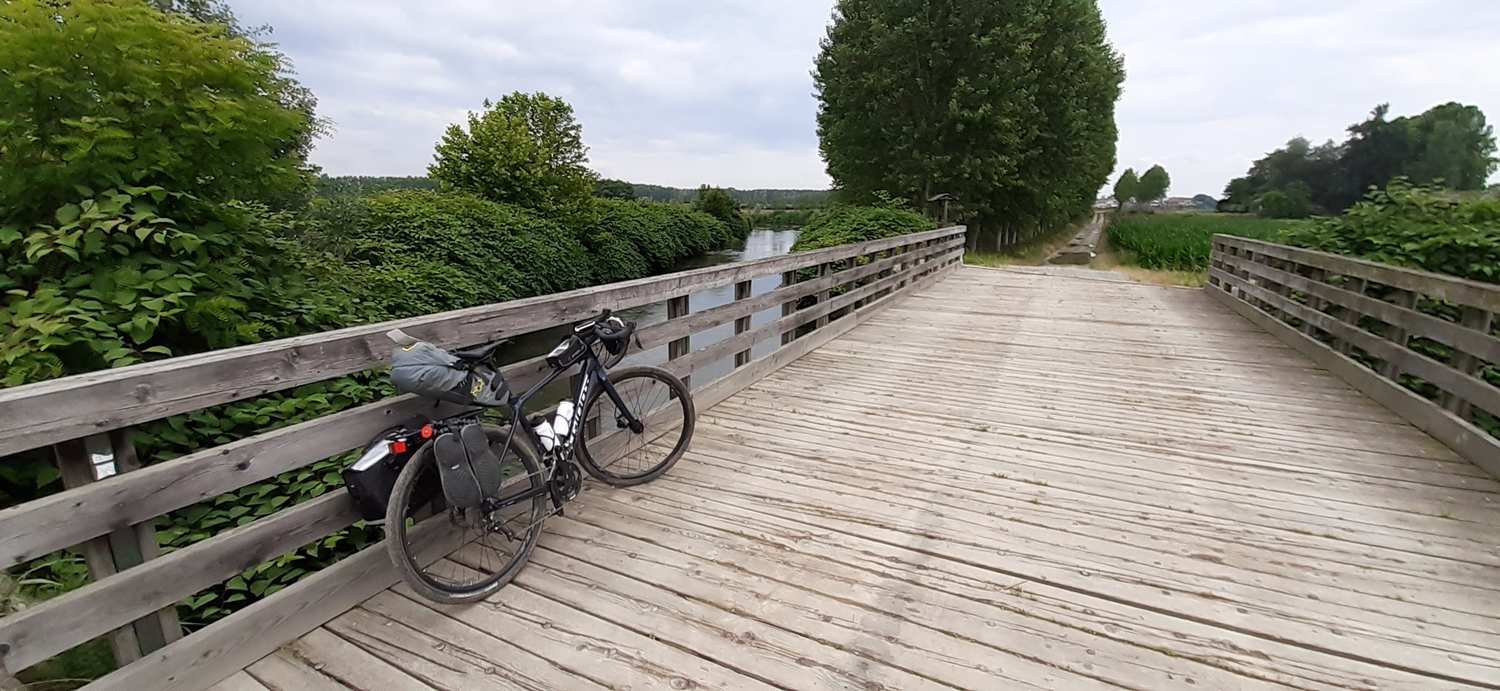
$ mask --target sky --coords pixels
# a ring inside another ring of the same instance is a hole
[[[705,183],[732,187],[826,188],[830,183],[818,153],[811,67],[831,12],[832,0],[550,0],[526,3],[509,0],[229,0],[245,25],[271,25],[272,38],[291,59],[299,79],[319,97],[319,113],[333,122],[333,132],[319,142],[312,159],[331,175],[422,175],[443,130],[489,99],[515,91],[544,91],[573,104],[595,169],[605,177],[684,187]],[[1317,142],[1339,138],[1376,105],[1388,101],[1397,116],[1454,100],[1480,106],[1495,122],[1500,110],[1500,43],[1492,35],[1500,20],[1500,3],[1493,0],[1252,0],[1204,3],[1181,0],[1100,0],[1112,42],[1124,56],[1128,76],[1117,112],[1120,170],[1161,164],[1172,174],[1172,195],[1216,194],[1254,160],[1299,134]]]

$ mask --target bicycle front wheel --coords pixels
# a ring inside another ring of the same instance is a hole
[[[643,424],[639,431],[632,429],[625,415],[607,393],[601,391],[588,402],[583,417],[585,427],[580,435],[577,450],[582,466],[594,477],[612,486],[631,486],[651,481],[668,471],[687,450],[694,431],[696,414],[691,394],[685,384],[669,371],[653,367],[631,367],[609,374],[610,380],[631,415]]]
[[[456,604],[475,602],[493,594],[515,577],[529,557],[540,533],[542,520],[548,515],[546,493],[539,490],[546,485],[533,450],[519,439],[511,439],[507,449],[507,431],[485,424],[483,428],[492,450],[500,460],[502,481],[495,500],[504,505],[506,499],[535,493],[534,498],[523,500],[487,514],[479,509],[464,510],[441,508],[429,513],[424,508],[442,499],[433,444],[427,443],[407,462],[394,485],[386,517],[386,542],[388,554],[405,582],[418,594],[437,603]]]

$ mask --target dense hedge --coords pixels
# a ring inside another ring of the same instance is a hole
[[[793,248],[794,252],[805,251],[906,234],[933,229],[935,225],[930,219],[918,213],[906,210],[874,207],[836,207],[816,212],[802,230]]]
[[[624,280],[666,271],[683,260],[709,251],[731,247],[743,239],[733,228],[718,219],[684,205],[613,199],[597,199],[585,240],[595,253],[595,275],[600,283]]]

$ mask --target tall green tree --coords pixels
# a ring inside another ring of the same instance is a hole
[[[720,188],[703,185],[698,189],[698,196],[694,203],[695,209],[714,217],[724,223],[735,237],[744,237],[750,232],[750,222],[740,210],[739,205],[728,192]]]
[[[512,203],[541,211],[569,213],[586,207],[594,189],[596,175],[587,168],[587,150],[582,141],[582,129],[575,119],[572,107],[562,100],[539,92],[531,94],[515,92],[495,102],[485,100],[482,112],[469,114],[466,127],[457,123],[449,126],[436,148],[434,163],[429,168],[429,174],[443,190],[468,192],[493,201]]]
[[[1122,174],[1115,184],[1113,190],[1113,196],[1119,206],[1123,210],[1129,202],[1136,197],[1139,184],[1139,178],[1133,168],[1128,168]]]
[[[963,201],[971,229],[1026,231],[1058,224],[1087,211],[1115,163],[1115,108],[1124,74],[1122,61],[1107,41],[1104,24],[1094,0],[1024,0],[1002,3],[979,0],[840,0],[815,65],[820,149],[835,184],[848,196],[865,201],[881,190],[906,199],[919,209],[936,193],[954,193]]]
[[[1170,188],[1171,180],[1166,170],[1159,164],[1150,168],[1140,177],[1135,196],[1136,200],[1144,204],[1148,204],[1159,201],[1165,197],[1167,192]]]

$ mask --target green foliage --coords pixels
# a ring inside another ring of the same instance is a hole
[[[408,190],[437,190],[437,181],[425,176],[334,176],[320,175],[317,179],[315,185],[317,195],[321,197],[351,197],[370,196],[386,192]]]
[[[718,219],[685,205],[664,204],[642,201],[601,199],[596,201],[592,220],[585,236],[591,248],[609,252],[609,256],[596,256],[595,272],[599,282],[623,280],[666,271],[685,259],[710,251],[736,246],[743,238]],[[647,271],[638,272],[643,265]]]
[[[1417,185],[1398,179],[1383,190],[1375,190],[1341,217],[1297,227],[1285,235],[1284,242],[1305,247],[1493,283],[1500,283],[1500,201],[1489,199],[1462,200],[1442,189]]]
[[[466,192],[493,201],[520,205],[527,208],[565,214],[577,212],[585,207],[594,190],[595,174],[587,168],[587,150],[582,141],[582,127],[575,121],[572,107],[565,102],[542,93],[527,94],[515,92],[495,102],[484,101],[482,113],[469,113],[467,127],[450,125],[437,147],[429,173],[442,190]]]
[[[361,309],[368,316],[389,319],[437,312],[578,288],[590,283],[589,260],[570,230],[529,210],[464,194],[406,191],[314,206],[323,215],[318,231],[307,240],[346,260],[348,280],[359,287]]]
[[[1136,187],[1134,196],[1137,201],[1144,204],[1149,204],[1163,199],[1170,187],[1171,182],[1170,177],[1163,167],[1159,165],[1155,165],[1141,176]]]
[[[934,228],[935,224],[923,215],[911,211],[873,207],[836,207],[817,212],[801,232],[793,248],[793,252],[799,252],[919,232]]]
[[[1214,234],[1224,234],[1257,239],[1275,239],[1287,222],[1244,217],[1201,214],[1117,214],[1107,232],[1110,245],[1129,253],[1128,259],[1142,267],[1155,270],[1201,271],[1207,270],[1212,244],[1211,239]]]
[[[1106,41],[1104,23],[1093,0],[1034,0],[1000,3],[971,0],[940,5],[902,0],[840,0],[815,65],[820,146],[831,176],[853,201],[868,203],[875,191],[889,191],[922,208],[935,193],[953,193],[960,199],[969,226],[1029,230],[1056,227],[1088,211],[1115,162],[1114,110],[1124,76],[1122,61]]]
[[[753,227],[764,228],[793,228],[805,226],[818,211],[814,209],[793,209],[783,210],[779,209],[757,213],[753,212],[747,216]]]
[[[698,196],[693,205],[695,209],[714,217],[726,225],[730,233],[742,240],[750,232],[750,224],[747,218],[741,213],[738,203],[723,189],[703,185],[699,188]]]
[[[1113,196],[1120,208],[1124,209],[1128,203],[1136,199],[1140,181],[1133,167],[1125,170],[1117,181],[1113,189]]]
[[[1303,185],[1294,185],[1285,190],[1272,190],[1262,195],[1258,202],[1257,212],[1260,216],[1277,219],[1297,219],[1310,217],[1313,211],[1309,193]]]
[[[598,197],[627,200],[636,198],[634,185],[624,181],[612,179],[600,179],[595,184],[594,195]]]
[[[0,4],[0,20],[6,38],[0,45],[0,153],[0,222],[28,226],[52,221],[54,212],[93,196],[98,189],[154,186],[208,200],[260,200],[276,204],[297,198],[307,190],[311,174],[300,153],[319,125],[307,113],[287,107],[296,89],[279,54],[232,35],[227,27],[160,12],[139,0],[97,0],[90,2],[13,2]]]
[[[1300,187],[1314,209],[1335,212],[1348,208],[1370,189],[1383,187],[1398,177],[1407,177],[1421,184],[1438,184],[1454,190],[1481,190],[1497,165],[1495,132],[1477,107],[1447,102],[1416,116],[1388,119],[1389,105],[1377,106],[1368,119],[1348,127],[1349,137],[1342,145],[1331,141],[1316,147],[1299,137],[1254,163],[1246,176],[1231,181],[1225,191],[1230,203],[1248,208],[1257,205],[1265,194],[1276,190],[1295,197],[1294,187]]]

